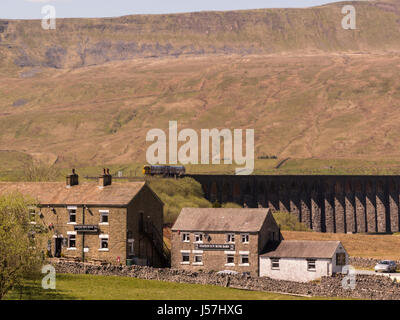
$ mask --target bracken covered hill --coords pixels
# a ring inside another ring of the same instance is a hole
[[[179,128],[255,128],[256,155],[276,155],[280,158],[355,159],[368,160],[397,159],[400,155],[400,2],[367,2],[353,2],[357,13],[357,30],[343,30],[341,8],[349,2],[304,9],[268,9],[227,12],[208,12],[168,15],[144,15],[107,19],[58,19],[56,31],[42,31],[40,21],[0,21],[0,157],[10,157],[10,150],[19,152],[18,161],[23,161],[25,155],[61,165],[144,162],[147,145],[145,141],[146,132],[152,128],[167,129],[169,120],[178,120]]]

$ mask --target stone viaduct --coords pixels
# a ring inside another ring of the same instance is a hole
[[[258,175],[244,176],[222,175],[188,175],[201,183],[207,199],[213,202],[217,201],[221,203],[232,202],[250,207],[268,207],[274,211],[285,211],[293,214],[308,227],[318,232],[347,233],[358,233],[362,232],[375,233],[382,233],[399,232],[399,216],[400,176],[354,176],[280,175]]]

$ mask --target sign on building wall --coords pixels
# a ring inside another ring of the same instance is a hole
[[[75,225],[74,228],[75,231],[85,233],[94,233],[98,232],[98,225]]]
[[[235,245],[233,244],[196,244],[195,246],[195,250],[225,250],[234,251],[235,249]]]

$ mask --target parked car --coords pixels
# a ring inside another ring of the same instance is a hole
[[[376,264],[375,268],[375,272],[395,272],[397,267],[396,262],[391,260],[383,260]]]

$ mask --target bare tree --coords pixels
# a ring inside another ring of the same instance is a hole
[[[24,167],[24,173],[23,180],[26,181],[32,182],[55,181],[60,177],[60,172],[58,169],[53,166],[49,166],[42,163],[32,162],[30,163]]]

